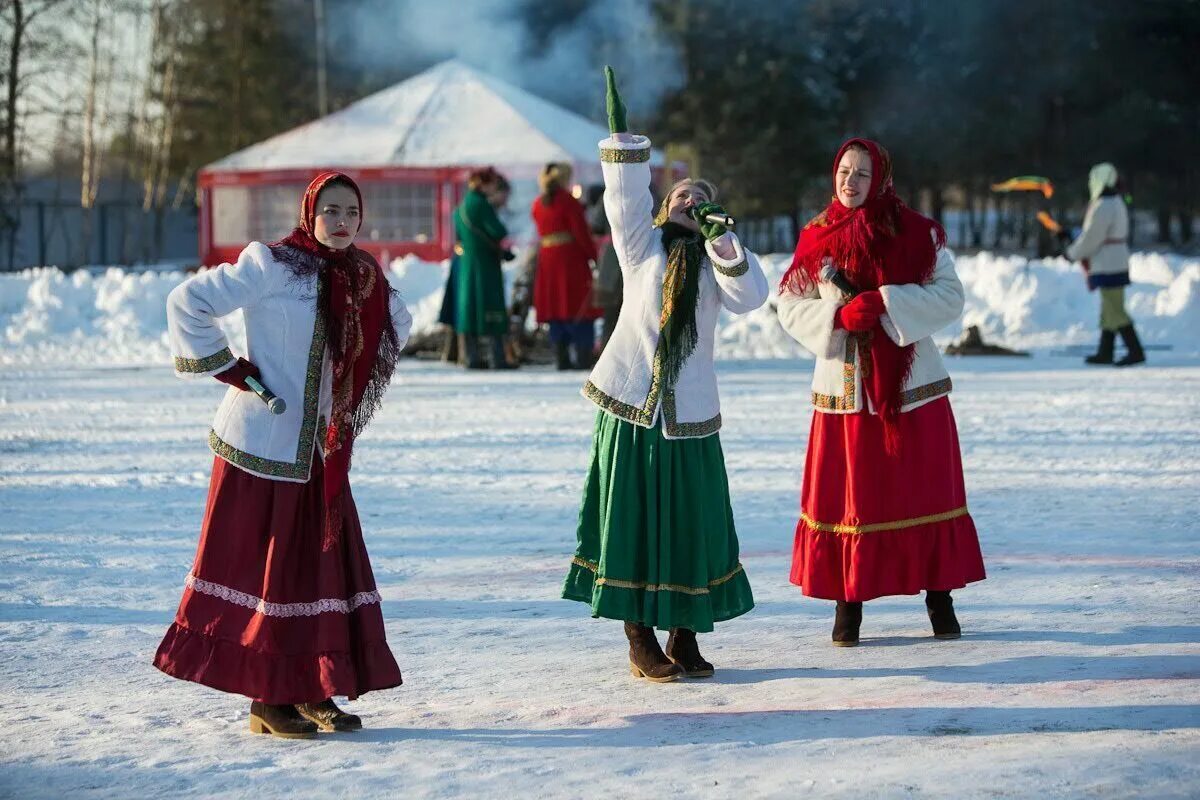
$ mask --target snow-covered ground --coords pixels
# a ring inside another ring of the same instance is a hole
[[[51,267],[0,275],[0,364],[67,364],[96,361],[129,366],[167,360],[165,297],[184,276],[181,272],[132,272],[115,268],[65,274]],[[966,306],[961,325],[978,325],[988,342],[1024,349],[1046,350],[1096,342],[1099,295],[1087,292],[1078,266],[1063,259],[1036,260],[985,253],[958,258],[957,268],[966,290]],[[1138,253],[1132,258],[1128,306],[1144,343],[1188,355],[1200,354],[1200,258],[1170,254]],[[723,319],[717,353],[724,358],[750,359],[809,357],[779,326],[771,303],[744,317]],[[416,332],[435,327],[448,265],[408,257],[391,262],[389,277],[413,310]],[[764,256],[763,262],[774,286],[790,260],[787,255]],[[941,344],[959,338],[963,328],[956,324],[937,334]],[[520,259],[507,267],[510,283]],[[238,319],[230,318],[231,329],[237,329]]]
[[[722,433],[743,557],[759,606],[700,641],[719,671],[713,679],[655,686],[629,677],[620,624],[590,619],[585,607],[556,597],[570,557],[593,411],[577,394],[581,376],[539,371],[471,375],[435,364],[406,361],[382,411],[359,444],[353,477],[394,651],[407,683],[352,703],[367,730],[297,743],[247,733],[245,700],[167,678],[150,667],[151,657],[174,612],[197,538],[210,460],[204,437],[223,386],[175,380],[164,361],[118,369],[99,356],[65,367],[33,363],[11,333],[32,319],[4,297],[10,335],[0,370],[0,784],[2,797],[696,797],[1194,797],[1200,794],[1200,560],[1195,502],[1200,495],[1200,359],[1155,352],[1148,368],[1085,370],[1074,358],[950,359],[972,508],[991,577],[956,594],[966,634],[957,642],[932,640],[920,598],[890,598],[867,604],[861,648],[830,647],[831,604],[803,598],[786,580],[808,424],[808,360],[727,361],[720,366],[726,426]],[[126,302],[100,315],[114,332],[139,330],[139,305]],[[123,277],[143,281],[159,305],[168,279]],[[97,340],[80,336],[80,360]]]

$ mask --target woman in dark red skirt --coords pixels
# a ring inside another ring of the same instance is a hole
[[[331,698],[398,686],[402,676],[386,642],[380,604],[348,479],[353,442],[378,407],[411,326],[411,317],[374,258],[352,245],[361,223],[362,198],[352,179],[339,173],[326,173],[313,180],[301,203],[301,225],[285,239],[270,245],[252,242],[235,262],[196,275],[176,288],[168,299],[169,334],[177,374],[186,377],[210,375],[230,385],[208,437],[215,458],[199,546],[176,617],[158,649],[154,664],[169,675],[251,698],[250,730],[290,738],[309,738],[320,730],[360,729],[360,719],[339,709]],[[245,319],[248,359],[233,356],[215,320],[241,308]],[[256,382],[285,402],[271,408],[251,390]]]
[[[882,596],[926,592],[926,608],[937,639],[957,639],[961,634],[950,592],[986,577],[977,534],[967,506],[957,431],[949,400],[952,383],[930,335],[959,318],[964,296],[941,226],[906,207],[893,192],[890,155],[876,142],[854,138],[841,146],[834,163],[834,197],[826,209],[806,225],[780,289],[779,317],[786,330],[817,357],[813,383],[813,412],[790,579],[809,596],[838,601],[832,643],[843,647],[858,644],[863,602]]]

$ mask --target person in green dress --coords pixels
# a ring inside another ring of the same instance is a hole
[[[454,213],[455,230],[462,251],[457,263],[455,295],[455,324],[460,337],[460,357],[469,369],[485,368],[478,346],[478,337],[490,337],[493,369],[510,368],[504,354],[503,338],[508,329],[508,316],[504,296],[504,282],[501,263],[515,257],[505,244],[508,231],[497,215],[491,197],[502,187],[507,187],[507,181],[492,167],[475,170],[469,177],[467,194]]]
[[[714,666],[701,656],[695,634],[713,631],[715,622],[736,618],[754,607],[750,584],[741,564],[719,434],[721,415],[713,360],[716,321],[722,308],[740,315],[764,304],[770,289],[757,259],[724,224],[715,186],[701,179],[684,179],[671,188],[655,217],[650,188],[650,140],[627,133],[623,112],[609,71],[611,137],[600,143],[605,188],[604,201],[623,278],[623,309],[610,339],[582,392],[599,407],[577,531],[577,546],[561,596],[589,604],[593,616],[625,621],[632,675],[658,682],[713,675]],[[664,654],[653,628],[670,631]]]

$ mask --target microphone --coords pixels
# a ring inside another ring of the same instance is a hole
[[[271,412],[276,415],[283,414],[286,409],[286,405],[285,401],[275,395],[260,382],[252,376],[247,376],[244,381],[266,405]]]
[[[859,294],[859,290],[848,279],[842,271],[836,268],[831,263],[826,263],[821,267],[820,276],[822,280],[832,283],[845,294],[852,298]]]
[[[692,206],[685,209],[685,214],[692,219],[698,222],[704,221],[714,224],[719,224],[731,229],[736,226],[736,220],[731,216],[724,214],[711,213],[706,215],[702,220],[698,218],[698,206]]]

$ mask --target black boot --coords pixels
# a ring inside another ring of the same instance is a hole
[[[1122,358],[1116,362],[1116,366],[1121,367],[1141,363],[1145,361],[1145,355],[1133,325],[1131,324],[1118,330],[1127,349],[1127,354]]]
[[[296,709],[300,715],[316,724],[323,731],[345,732],[358,730],[362,728],[361,718],[356,715],[345,713],[330,698],[319,703],[303,704],[297,704]]]
[[[935,639],[957,639],[961,637],[961,629],[953,608],[953,600],[949,591],[940,591],[926,590],[925,600],[928,614],[933,630]]]
[[[683,672],[682,668],[668,659],[663,652],[657,640],[653,629],[637,623],[625,622],[624,626],[630,645],[629,655],[632,674],[636,677],[644,677],[653,682],[665,683],[677,680]]]
[[[571,368],[577,370],[590,370],[593,366],[593,354],[590,349],[584,350],[576,347],[576,359],[571,363]]]
[[[317,725],[301,716],[294,705],[270,705],[257,701],[253,701],[250,708],[249,725],[252,733],[267,733],[281,738],[298,739],[314,738],[317,734]]]
[[[836,606],[835,621],[832,634],[832,642],[834,646],[843,647],[851,647],[859,645],[859,631],[862,619],[862,602],[838,601]]]
[[[560,371],[565,371],[571,369],[571,366],[568,343],[565,341],[555,342],[556,369]]]
[[[711,677],[714,673],[714,667],[702,657],[699,651],[695,632],[685,628],[671,628],[669,635],[665,653],[668,659],[681,667],[687,677]]]
[[[1108,365],[1113,363],[1113,356],[1116,333],[1114,331],[1102,330],[1097,352],[1085,358],[1085,362],[1089,364],[1099,364]]]

